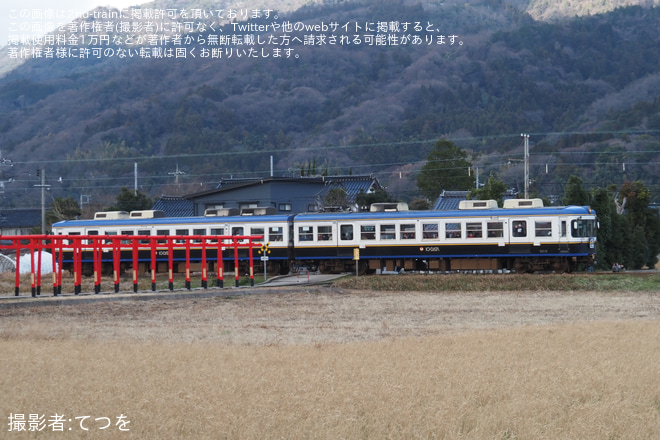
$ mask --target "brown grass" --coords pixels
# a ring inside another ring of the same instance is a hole
[[[439,438],[444,439],[660,439],[660,387],[657,376],[660,363],[660,302],[656,293],[540,292],[404,293],[342,292],[332,287],[304,288],[295,293],[186,300],[127,301],[76,305],[0,308],[0,421],[0,438],[38,438],[54,436],[52,432],[31,435],[7,432],[8,413],[64,414],[73,421],[65,424],[66,438],[235,439]],[[117,431],[113,421],[123,413],[130,421],[128,434]],[[94,418],[111,417],[114,425],[102,432]],[[74,418],[88,415],[86,433]]]

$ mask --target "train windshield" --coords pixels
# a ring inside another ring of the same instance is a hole
[[[572,228],[572,237],[592,237],[596,235],[597,223],[595,219],[579,219],[575,220],[572,220],[571,224]]]

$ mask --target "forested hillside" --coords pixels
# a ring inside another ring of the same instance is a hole
[[[123,58],[29,59],[0,79],[0,152],[15,165],[1,168],[5,189],[2,206],[38,205],[35,169],[43,166],[51,180],[53,197],[91,194],[98,200],[133,184],[134,163],[138,163],[140,189],[151,196],[211,188],[220,177],[268,174],[272,154],[277,174],[299,174],[302,166],[314,162],[317,171],[331,174],[375,173],[395,196],[407,200],[416,196],[415,176],[436,140],[446,136],[470,152],[472,161],[484,176],[494,171],[510,186],[522,187],[521,133],[531,133],[533,186],[540,195],[560,194],[568,176],[578,174],[588,187],[641,179],[657,198],[660,149],[660,8],[633,6],[618,8],[602,14],[542,12],[537,1],[422,2],[388,0],[373,2],[326,2],[297,9],[294,2],[282,2],[283,11],[236,23],[250,23],[255,33],[225,22],[218,34],[234,36],[234,41],[224,46],[223,58],[202,57],[209,33],[191,30],[195,58],[144,58],[137,55]],[[282,28],[272,31],[272,24],[286,21],[319,27],[289,34],[300,39],[289,56],[236,56],[251,47],[237,44],[235,36],[253,33],[255,39],[277,38],[283,51]],[[162,1],[160,7],[206,7],[204,2]],[[173,188],[175,166],[187,173],[179,176],[182,188]],[[326,44],[331,36],[351,43]],[[337,23],[334,33],[319,26]],[[253,3],[263,11],[267,2]],[[389,23],[398,23],[398,30],[390,30]],[[11,59],[6,47],[1,56]]]

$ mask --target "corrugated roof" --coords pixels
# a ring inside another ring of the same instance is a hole
[[[33,227],[41,224],[41,208],[30,208],[28,209],[7,209],[0,211],[0,228],[22,228]]]
[[[370,191],[374,191],[382,188],[374,176],[335,176],[331,177],[328,177],[329,184],[325,188],[320,194],[322,198],[331,190],[337,188],[343,188],[346,192],[348,199],[354,204],[356,196],[360,194],[360,192],[368,193]]]
[[[161,210],[165,213],[166,217],[185,217],[194,216],[194,205],[193,201],[177,196],[161,196],[154,204],[152,208],[154,210]]]
[[[468,191],[443,191],[436,201],[433,207],[433,210],[438,211],[447,211],[454,210],[458,209],[460,201],[466,200],[467,198]]]

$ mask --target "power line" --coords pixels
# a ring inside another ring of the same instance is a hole
[[[415,139],[392,142],[380,142],[364,144],[329,145],[317,146],[302,146],[279,149],[270,149],[243,151],[232,151],[197,153],[188,153],[153,156],[139,156],[103,158],[62,159],[31,161],[14,161],[15,166],[20,164],[27,165],[36,163],[43,164],[73,163],[106,162],[175,159],[198,158],[232,156],[248,154],[272,154],[305,151],[337,150],[412,145],[434,143],[444,139],[454,142],[502,139],[520,137],[520,133],[515,134],[508,134],[477,136],[451,137],[451,136],[426,139]],[[610,131],[574,131],[552,132],[531,132],[527,134],[535,137],[583,135],[627,135],[660,134],[660,130],[614,130]],[[597,152],[579,152],[591,154],[601,154]],[[603,152],[602,154],[616,154],[616,152]],[[652,150],[647,152],[660,153],[660,151]],[[553,152],[556,154],[564,152]]]

